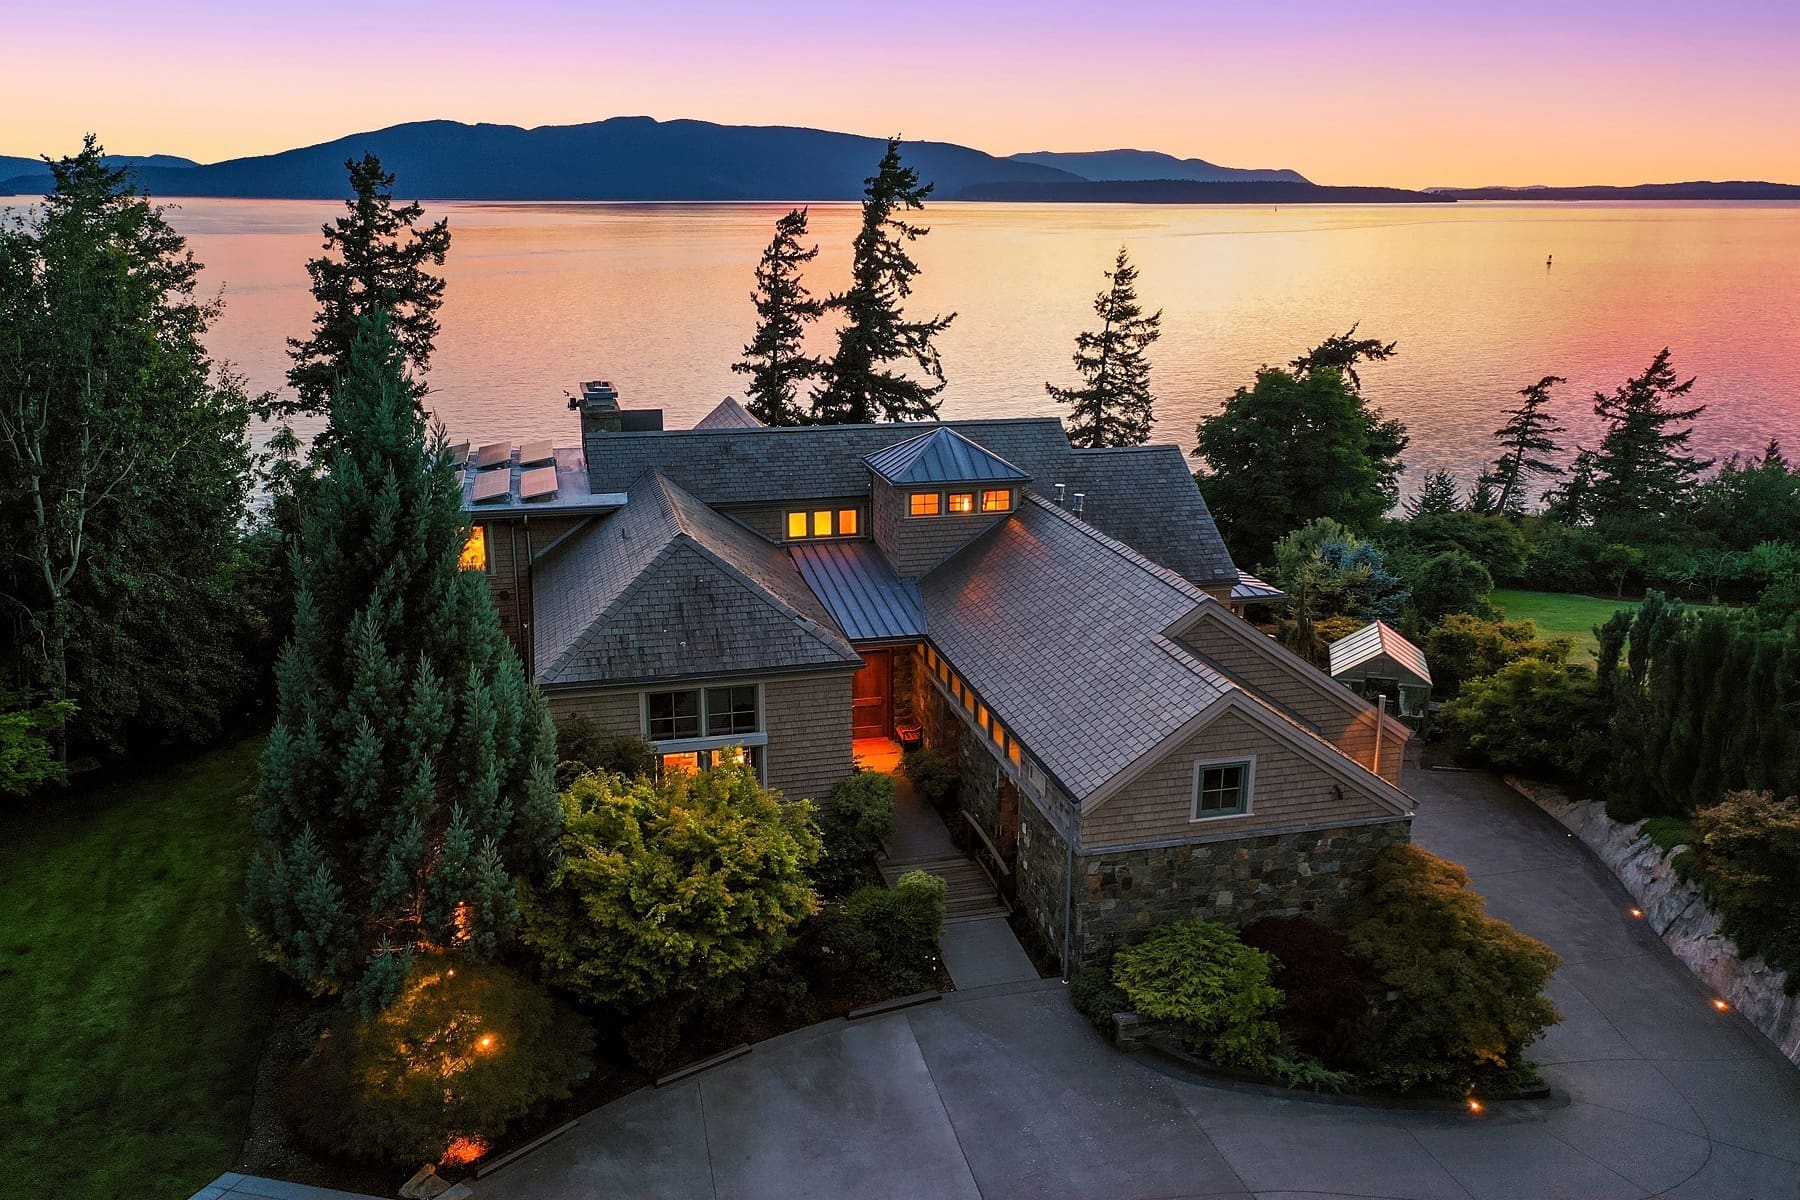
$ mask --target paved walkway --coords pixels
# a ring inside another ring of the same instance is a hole
[[[855,1024],[829,1022],[762,1044],[750,1055],[670,1089],[640,1091],[586,1117],[570,1134],[475,1185],[480,1200],[576,1200],[591,1197],[1201,1197],[1271,1200],[1547,1200],[1558,1197],[1800,1200],[1800,1075],[1735,1013],[1716,1014],[1698,984],[1629,913],[1626,893],[1551,820],[1485,775],[1418,772],[1406,781],[1420,801],[1417,840],[1467,864],[1495,913],[1553,944],[1568,960],[1552,991],[1566,1018],[1533,1053],[1569,1104],[1497,1109],[1481,1115],[1364,1109],[1213,1086],[1108,1046],[1073,1010],[1056,980],[959,991],[941,1002]]]

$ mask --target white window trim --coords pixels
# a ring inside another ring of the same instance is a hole
[[[1190,785],[1189,824],[1207,824],[1244,818],[1253,814],[1255,795],[1254,787],[1256,756],[1252,754],[1214,757],[1198,759],[1193,764]],[[1207,767],[1244,766],[1244,807],[1241,812],[1201,815],[1199,809],[1202,773]]]

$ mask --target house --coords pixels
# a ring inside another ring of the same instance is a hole
[[[1377,620],[1331,644],[1329,662],[1331,676],[1358,694],[1371,700],[1386,696],[1390,709],[1405,717],[1423,716],[1427,710],[1432,686],[1427,659],[1422,650],[1383,621]]]
[[[584,385],[579,449],[489,447],[489,466],[465,471],[465,506],[473,526],[466,564],[485,570],[502,619],[554,711],[650,740],[663,770],[693,770],[726,755],[747,755],[770,787],[821,801],[854,766],[858,743],[913,733],[960,764],[960,818],[1042,944],[1069,964],[1094,958],[1162,920],[1197,915],[1238,923],[1269,914],[1328,913],[1347,898],[1377,851],[1409,837],[1412,804],[1398,784],[1407,728],[1232,614],[1234,591],[1244,586],[1176,446],[1074,449],[1055,417],[769,429],[728,400],[692,430],[663,430],[658,415],[621,411],[611,387]]]

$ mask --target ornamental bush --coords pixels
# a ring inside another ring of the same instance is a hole
[[[563,863],[544,887],[520,889],[525,942],[536,954],[547,980],[593,1003],[629,1008],[699,991],[759,964],[787,944],[793,927],[818,909],[808,874],[820,855],[810,801],[789,802],[763,787],[748,764],[723,764],[695,774],[671,774],[659,781],[600,775],[582,776],[563,795]]]
[[[1485,914],[1483,899],[1470,889],[1466,871],[1411,844],[1388,847],[1377,858],[1367,887],[1348,908],[1346,930],[1349,947],[1373,972],[1380,993],[1359,1028],[1355,1051],[1359,1066],[1370,1077],[1393,1086],[1466,1086],[1482,1075],[1518,1066],[1521,1051],[1561,1017],[1542,992],[1561,960],[1548,946]]]
[[[1574,651],[1574,639],[1566,635],[1543,637],[1534,621],[1489,620],[1475,615],[1454,612],[1444,617],[1427,635],[1423,645],[1437,690],[1454,697],[1466,680],[1493,675],[1509,663],[1522,658],[1533,658],[1552,663],[1566,663]]]
[[[954,757],[929,747],[922,747],[905,753],[902,760],[902,771],[920,795],[935,805],[941,805],[954,798],[960,783],[960,770]]]
[[[1700,810],[1694,818],[1701,875],[1724,930],[1744,952],[1761,956],[1770,965],[1787,973],[1787,992],[1800,991],[1800,796],[1777,801],[1772,793],[1741,791],[1728,794],[1720,803]]]
[[[1268,955],[1245,944],[1234,931],[1209,921],[1191,920],[1168,923],[1152,931],[1142,942],[1118,951],[1114,963],[1114,981],[1138,1014],[1179,1023],[1185,1028],[1196,1050],[1221,1065],[1254,1070],[1264,1068],[1280,1044],[1279,1030],[1269,1015],[1283,1000],[1282,992],[1270,983],[1271,964]]]
[[[895,786],[891,777],[877,772],[859,771],[834,785],[829,806],[820,815],[818,823],[823,850],[813,875],[820,889],[827,894],[840,894],[869,879],[874,857],[893,830]]]
[[[1608,703],[1595,672],[1584,665],[1523,658],[1508,663],[1493,675],[1466,681],[1459,696],[1444,707],[1444,718],[1464,732],[1469,747],[1488,763],[1503,770],[1586,781],[1597,777],[1606,758]]]
[[[582,1017],[515,972],[432,955],[415,958],[391,1006],[367,1021],[344,1009],[290,1079],[284,1096],[288,1117],[301,1140],[317,1152],[397,1164],[441,1161],[454,1140],[475,1151],[490,1145],[511,1123],[550,1102],[571,1096],[571,1085],[592,1071],[593,1028]]]
[[[1244,943],[1266,953],[1272,961],[1271,981],[1286,997],[1275,1018],[1285,1037],[1303,1052],[1331,1062],[1345,1062],[1350,1056],[1354,1030],[1368,1008],[1368,983],[1365,969],[1355,959],[1343,934],[1307,917],[1278,917],[1259,920],[1241,930]]]

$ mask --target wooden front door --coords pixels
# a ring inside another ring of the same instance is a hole
[[[892,652],[887,650],[872,650],[861,654],[865,665],[852,676],[853,737],[890,737],[892,722]]]

